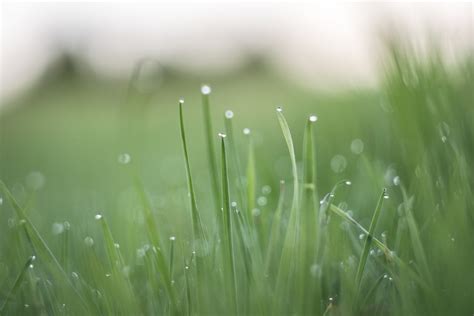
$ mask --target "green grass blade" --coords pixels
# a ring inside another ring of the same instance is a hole
[[[35,259],[35,256],[31,256],[26,262],[17,277],[12,287],[7,294],[3,303],[0,307],[0,316],[4,312],[5,308],[7,305],[8,301],[15,297],[17,292],[20,287],[23,280],[30,265]]]
[[[384,200],[387,196],[386,189],[383,189],[372,217],[368,233],[365,238],[364,246],[360,257],[355,280],[357,291],[359,291],[364,270],[368,257],[370,248],[375,230]]]
[[[247,195],[247,210],[246,215],[248,219],[249,224],[252,225],[254,224],[254,217],[252,213],[255,207],[256,195],[256,167],[254,149],[253,143],[249,129],[245,129],[244,133],[248,138],[248,153],[246,173],[246,179],[247,189],[246,187]]]
[[[242,177],[240,160],[239,157],[239,153],[237,149],[237,145],[234,137],[233,120],[234,114],[231,110],[227,110],[224,114],[224,119],[225,131],[227,136],[228,142],[227,140],[229,156],[233,166],[234,174],[230,173],[232,177],[235,177],[236,181],[236,193],[239,205],[240,205],[241,209],[245,209],[245,201],[244,194],[245,188]]]
[[[227,281],[230,292],[230,297],[233,311],[238,315],[237,304],[237,289],[235,267],[235,262],[233,246],[233,229],[230,202],[228,173],[225,134],[220,133],[219,135],[221,139],[221,153],[222,161],[221,165],[222,169],[222,196],[223,228],[223,247],[224,277]]]
[[[212,125],[212,121],[210,107],[209,96],[211,92],[211,88],[206,85],[201,86],[202,102],[202,106],[204,118],[205,135],[206,139],[206,146],[209,166],[211,181],[211,185],[216,211],[219,212],[219,208],[220,202],[218,173],[217,168],[216,153],[214,145],[215,138],[213,129]]]
[[[198,210],[192,176],[190,168],[190,164],[187,146],[183,115],[183,105],[184,101],[181,99],[179,102],[179,117],[181,137],[183,149],[185,164],[187,179],[188,190],[190,199],[191,209],[191,215],[193,226],[193,233],[195,240],[199,240],[203,243],[207,242],[205,231],[203,226],[200,214]]]
[[[159,272],[162,279],[171,304],[173,308],[173,313],[179,314],[179,308],[177,300],[175,291],[172,285],[171,278],[169,274],[169,269],[167,266],[167,262],[163,253],[162,250],[160,238],[155,220],[152,212],[151,205],[149,201],[143,186],[140,180],[136,176],[135,181],[135,186],[140,199],[141,200],[147,229],[148,235],[153,246],[156,252],[154,252],[156,259],[158,272]]]
[[[295,281],[291,276],[295,271],[297,265],[299,249],[298,244],[300,224],[299,194],[299,186],[296,159],[293,142],[290,130],[281,108],[277,108],[277,115],[283,135],[287,145],[291,161],[293,181],[293,197],[289,217],[288,225],[285,234],[279,268],[278,269],[276,285],[275,289],[277,294],[275,296],[275,314],[279,308],[284,308],[283,313],[292,313],[300,306],[287,306],[283,305],[288,295],[294,294]]]
[[[33,248],[35,254],[48,268],[52,274],[56,277],[58,282],[62,280],[78,299],[72,301],[72,305],[79,303],[80,307],[87,311],[88,310],[87,305],[84,299],[71,282],[68,276],[59,262],[45,241],[31,221],[22,207],[18,203],[8,189],[4,182],[0,180],[0,186],[9,202],[15,211],[19,220],[25,222],[25,232],[27,237]]]
[[[274,215],[272,221],[269,240],[266,254],[265,259],[265,263],[264,274],[269,276],[272,262],[273,264],[277,257],[278,258],[281,235],[282,227],[281,229],[282,221],[282,217],[284,201],[285,189],[285,181],[281,179],[280,186],[279,197],[277,207]]]

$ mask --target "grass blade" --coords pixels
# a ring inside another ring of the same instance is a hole
[[[357,292],[359,291],[364,270],[368,257],[371,244],[375,230],[381,211],[383,200],[387,197],[386,190],[387,189],[383,189],[372,217],[368,233],[365,238],[364,246],[360,257],[358,266],[356,274],[355,282],[357,290]]]
[[[16,296],[16,293],[20,287],[20,286],[22,282],[31,263],[35,260],[35,256],[31,256],[26,262],[17,277],[12,287],[6,296],[6,297],[3,303],[0,307],[0,314],[1,316],[4,311],[5,307],[6,307],[9,300]]]
[[[150,240],[156,251],[154,252],[157,264],[157,268],[163,281],[166,291],[170,299],[170,302],[173,308],[173,313],[179,314],[179,308],[174,288],[173,288],[169,271],[165,257],[162,251],[161,243],[160,238],[155,220],[151,209],[151,205],[142,184],[140,180],[136,176],[135,181],[135,186],[140,199],[142,203],[146,226],[147,226],[147,230]]]
[[[216,156],[216,153],[214,145],[214,134],[212,126],[212,122],[210,108],[209,96],[211,92],[211,88],[206,85],[201,86],[202,102],[202,106],[204,118],[205,133],[207,153],[210,173],[211,181],[212,192],[215,204],[216,212],[219,212],[220,199],[219,192],[219,185]]]
[[[233,246],[233,229],[230,202],[228,173],[226,149],[225,134],[219,133],[221,140],[221,153],[222,161],[221,165],[222,169],[222,191],[223,233],[224,249],[223,253],[224,271],[224,276],[230,288],[230,295],[232,307],[235,314],[238,314],[237,305],[237,290],[236,285],[235,262]]]

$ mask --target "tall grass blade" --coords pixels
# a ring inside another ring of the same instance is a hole
[[[230,202],[228,173],[225,134],[220,133],[219,135],[221,139],[221,153],[222,161],[221,165],[222,169],[221,171],[222,179],[222,190],[223,234],[223,247],[224,277],[229,288],[229,294],[231,301],[233,311],[238,315],[237,302],[237,286],[233,245],[233,229]]]
[[[150,240],[154,248],[154,252],[158,271],[162,279],[173,309],[173,313],[178,314],[180,312],[174,288],[172,284],[166,259],[162,251],[160,236],[158,232],[156,223],[152,212],[151,205],[144,189],[143,185],[139,179],[135,176],[135,186],[142,204],[147,230]]]
[[[372,217],[368,233],[365,238],[364,246],[360,257],[355,280],[356,287],[358,293],[360,288],[365,266],[368,258],[370,248],[375,230],[381,211],[382,205],[384,200],[387,196],[386,193],[386,189],[383,189]]]
[[[25,222],[25,232],[28,239],[33,248],[35,254],[49,269],[50,273],[54,275],[57,279],[57,281],[63,281],[78,299],[71,302],[71,306],[78,303],[84,310],[88,311],[87,305],[84,299],[71,282],[68,276],[61,265],[58,260],[52,252],[45,241],[31,221],[22,207],[18,203],[8,189],[4,182],[0,180],[0,186],[10,204],[11,204],[16,213],[19,220]]]
[[[219,185],[215,147],[214,146],[215,136],[212,125],[212,120],[211,116],[209,96],[211,92],[211,88],[206,85],[201,86],[202,102],[202,106],[204,118],[204,122],[206,142],[207,153],[210,173],[211,181],[211,185],[216,211],[219,212],[220,199],[219,190]]]

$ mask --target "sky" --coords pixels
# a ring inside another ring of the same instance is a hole
[[[113,77],[128,77],[134,64],[142,57],[155,57],[162,63],[191,72],[226,73],[241,66],[249,55],[260,55],[279,72],[291,79],[319,88],[376,85],[381,53],[379,30],[395,25],[402,35],[422,48],[429,35],[434,36],[444,49],[448,57],[454,60],[472,49],[472,3],[357,3],[257,1],[201,1],[179,0],[147,2],[39,2],[1,2],[1,72],[0,101],[10,98],[31,86],[59,53],[65,50],[81,57],[101,75]]]

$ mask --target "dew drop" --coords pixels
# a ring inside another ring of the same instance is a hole
[[[103,218],[101,214],[96,214],[94,218],[97,220],[101,220]]]
[[[393,179],[393,184],[396,186],[400,185],[400,178],[399,176],[395,176]]]
[[[86,238],[85,236],[84,242],[86,246],[91,247],[94,245],[94,241],[92,237],[88,236]]]
[[[40,189],[44,186],[45,182],[45,177],[41,172],[35,171],[27,175],[26,179],[26,183],[29,188],[35,191],[39,190]]]
[[[261,190],[263,194],[267,195],[271,193],[272,190],[270,186],[269,185],[265,185],[261,188],[263,189]]]
[[[65,228],[63,223],[53,223],[52,226],[52,233],[53,235],[57,235],[62,234]]]
[[[351,143],[350,148],[352,153],[358,155],[362,153],[364,149],[364,142],[360,139],[354,139]]]
[[[344,171],[347,166],[347,162],[346,158],[342,155],[338,154],[333,157],[330,162],[331,169],[336,173],[340,173]]]
[[[257,203],[259,206],[263,206],[267,205],[267,198],[265,196],[261,196],[257,198]]]
[[[237,202],[233,201],[231,203],[231,207],[236,208],[237,206]]]
[[[365,236],[366,235],[362,233],[359,235],[359,239],[362,240],[363,240]]]
[[[211,87],[207,85],[202,85],[201,88],[201,93],[204,95],[209,95],[211,92]]]
[[[232,119],[234,115],[233,111],[229,110],[225,111],[225,117],[228,119]]]
[[[376,253],[374,249],[371,249],[369,253],[371,256],[374,256]]]
[[[79,278],[79,277],[78,273],[74,272],[71,273],[73,279],[74,279],[78,280]]]
[[[121,164],[129,164],[131,161],[131,156],[127,153],[122,153],[118,155],[117,161]]]
[[[176,237],[174,236],[170,236],[169,239],[171,241],[175,241],[176,239]]]
[[[348,180],[344,182],[346,183],[345,184],[349,186],[353,183],[352,182]]]
[[[252,215],[255,217],[259,216],[261,213],[260,209],[256,208],[252,209]]]
[[[309,121],[312,122],[316,122],[318,118],[316,115],[312,115],[309,117]]]
[[[105,274],[106,277],[108,278],[112,275],[109,273]]]
[[[63,226],[65,230],[70,230],[70,223],[68,221],[64,221],[66,222],[63,222]]]
[[[221,138],[225,138],[226,136],[226,134],[224,133],[218,133],[218,136]]]
[[[180,98],[179,100],[179,104],[184,104],[184,98]]]
[[[0,197],[0,205],[4,204],[3,203],[3,197]]]
[[[251,131],[249,128],[244,128],[243,131],[244,136],[245,135],[249,135]]]
[[[114,243],[114,247],[117,249],[121,248],[120,247],[120,244],[116,243]]]
[[[283,112],[283,110],[281,106],[280,106],[276,108],[277,112]]]

